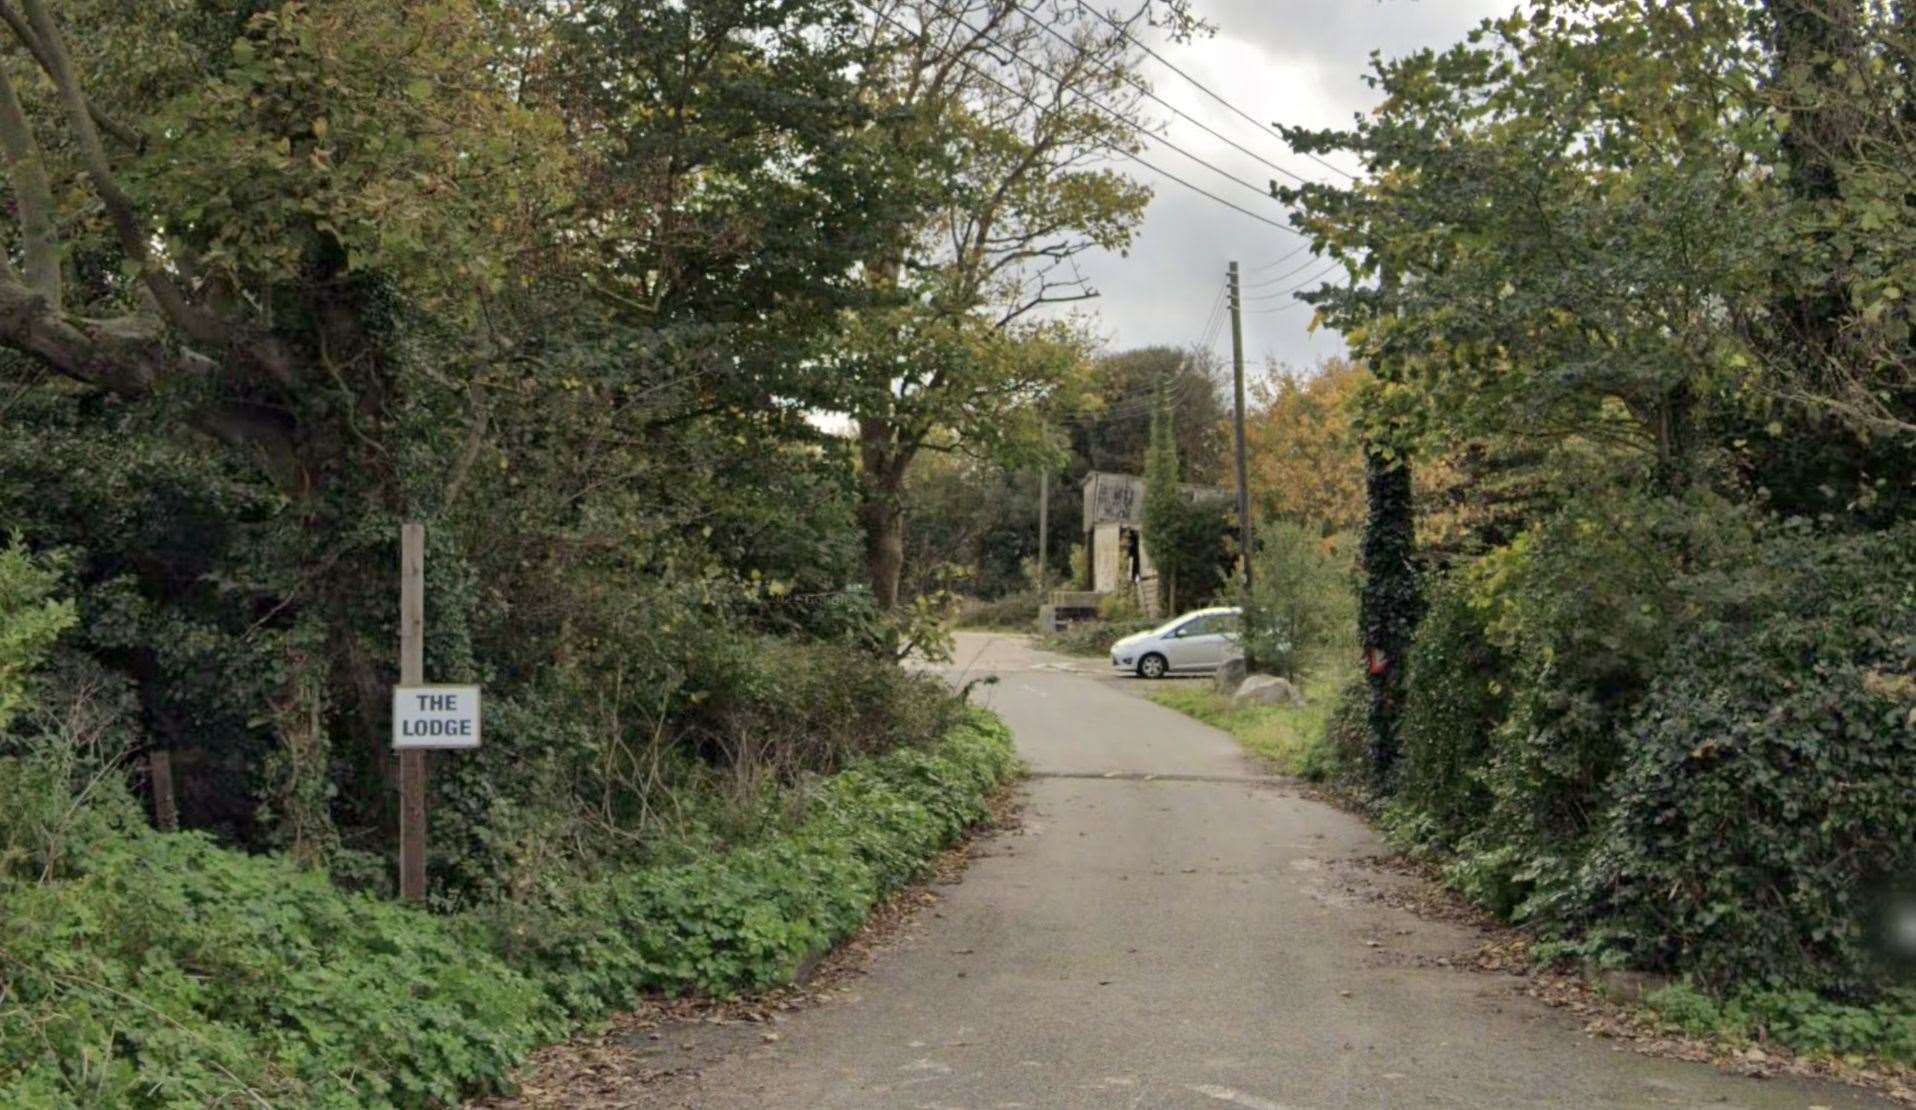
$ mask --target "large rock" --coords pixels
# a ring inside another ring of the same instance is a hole
[[[1251,704],[1281,706],[1296,706],[1305,704],[1303,696],[1292,683],[1282,677],[1263,675],[1254,675],[1245,679],[1233,695],[1236,701]]]
[[[1225,659],[1214,672],[1214,688],[1218,693],[1228,696],[1234,695],[1247,676],[1247,664],[1244,657],[1239,656]]]

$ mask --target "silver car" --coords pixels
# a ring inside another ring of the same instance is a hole
[[[1111,649],[1112,666],[1118,671],[1153,679],[1176,673],[1206,673],[1214,671],[1227,657],[1239,654],[1238,635],[1241,612],[1238,608],[1211,608],[1184,614],[1150,631],[1132,635],[1117,641]]]

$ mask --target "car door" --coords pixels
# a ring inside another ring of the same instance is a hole
[[[1192,618],[1172,628],[1161,636],[1159,642],[1169,670],[1176,671],[1187,669],[1190,665],[1190,658],[1193,647],[1192,640],[1197,618]]]
[[[1170,660],[1173,670],[1199,670],[1214,669],[1223,659],[1226,641],[1218,615],[1210,614],[1194,618],[1178,628],[1173,637],[1176,655]]]

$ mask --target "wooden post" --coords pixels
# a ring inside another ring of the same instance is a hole
[[[178,812],[170,751],[164,748],[157,747],[150,750],[147,757],[149,780],[154,806],[155,827],[162,832],[173,833],[178,831]]]
[[[400,751],[400,848],[399,869],[401,898],[423,904],[426,894],[426,827],[425,794],[427,767],[425,750],[405,749]],[[423,686],[424,614],[424,528],[419,522],[402,524],[400,623],[400,686]]]

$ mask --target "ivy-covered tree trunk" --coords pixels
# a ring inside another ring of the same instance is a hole
[[[1766,4],[1774,67],[1773,81],[1793,101],[1793,110],[1780,138],[1786,169],[1785,188],[1797,202],[1809,205],[1828,205],[1841,200],[1843,164],[1854,159],[1862,121],[1856,98],[1847,94],[1846,83],[1860,70],[1862,14],[1860,0],[1771,0]],[[1777,283],[1783,294],[1775,310],[1785,333],[1777,337],[1780,356],[1797,358],[1808,381],[1819,381],[1829,359],[1839,356],[1840,331],[1847,301],[1841,277],[1833,272],[1822,285],[1802,288],[1785,273]]]
[[[1367,525],[1362,547],[1364,581],[1361,599],[1360,620],[1365,667],[1370,691],[1369,715],[1370,759],[1373,785],[1379,789],[1387,786],[1397,753],[1396,727],[1403,698],[1405,661],[1421,611],[1420,589],[1413,563],[1414,537],[1411,467],[1403,457],[1388,457],[1373,445],[1366,450]]]

